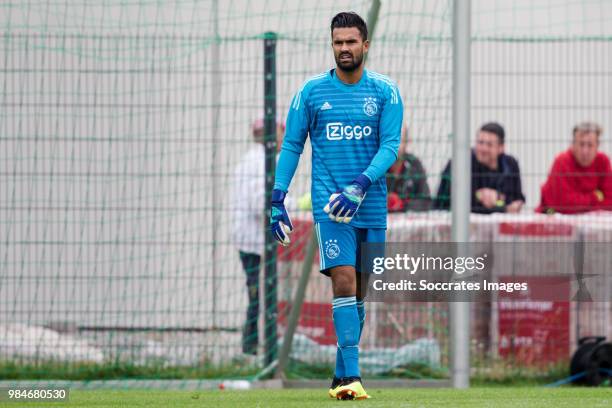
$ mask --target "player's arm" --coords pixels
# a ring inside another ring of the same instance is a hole
[[[385,175],[387,171],[396,160],[400,142],[401,129],[403,117],[403,104],[397,87],[390,85],[387,97],[383,105],[379,125],[379,149],[369,165],[363,173],[359,175],[339,193],[331,194],[329,203],[325,206],[324,211],[329,214],[331,219],[338,222],[350,222],[365,197],[366,192],[370,185]]]
[[[393,86],[389,91],[390,93],[382,108],[379,127],[379,133],[380,143],[378,152],[373,158],[370,164],[363,173],[372,183],[376,182],[379,178],[383,177],[397,158],[401,135],[401,129],[403,118],[403,104],[397,87]]]
[[[286,130],[278,162],[276,168],[274,188],[272,192],[272,202],[270,218],[270,230],[276,240],[284,246],[287,246],[290,242],[289,234],[293,231],[293,227],[284,203],[285,198],[287,194],[289,186],[297,168],[300,156],[303,151],[306,138],[308,134],[308,125],[309,121],[306,108],[304,91],[300,91],[294,97],[287,117]]]

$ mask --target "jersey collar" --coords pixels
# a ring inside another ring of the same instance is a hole
[[[365,83],[367,75],[367,70],[364,68],[362,76],[358,82],[354,84],[349,84],[345,83],[338,78],[335,72],[335,68],[328,71],[328,76],[333,84],[339,89],[343,91],[350,92],[354,91],[358,89]]]

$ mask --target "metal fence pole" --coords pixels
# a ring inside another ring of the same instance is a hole
[[[270,214],[271,206],[271,193],[273,189],[275,173],[277,145],[276,138],[276,54],[277,33],[272,32],[266,32],[264,38],[264,118],[266,158],[265,163],[266,214]],[[264,320],[265,326],[264,332],[265,336],[265,364],[269,365],[275,361],[277,354],[277,274],[276,256],[277,244],[269,232],[269,217],[266,216],[265,243],[264,303],[265,316]]]
[[[470,125],[470,45],[471,27],[470,22],[471,0],[455,0],[453,12],[453,127],[453,145],[452,166],[451,170],[452,240],[457,243],[459,255],[465,250],[465,246],[469,241],[469,221],[471,201],[471,166],[469,129]],[[454,388],[468,388],[470,379],[470,303],[456,301],[450,303],[451,357],[451,363],[452,383]]]
[[[372,41],[376,27],[380,10],[381,4],[380,0],[373,0],[370,6],[368,13],[366,22],[368,27],[368,35],[370,42]],[[364,65],[367,60],[368,55],[367,52],[364,56]]]
[[[211,85],[211,101],[212,109],[210,110],[211,130],[211,136],[214,142],[212,144],[212,157],[210,174],[213,175],[211,192],[213,201],[211,226],[212,242],[211,254],[212,260],[210,263],[211,267],[212,307],[211,315],[214,327],[218,326],[217,318],[218,316],[216,291],[217,293],[218,262],[219,251],[218,244],[220,241],[219,235],[220,227],[220,220],[219,209],[223,207],[222,195],[219,187],[217,178],[213,176],[223,167],[221,150],[218,143],[219,139],[220,115],[220,104],[216,98],[221,94],[222,83],[220,67],[220,52],[221,44],[219,40],[218,9],[218,0],[214,0],[212,5],[213,13],[213,30],[215,42],[211,48],[211,76],[212,80]]]

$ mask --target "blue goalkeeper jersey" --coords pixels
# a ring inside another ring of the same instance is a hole
[[[403,112],[403,105],[397,86],[387,77],[377,73],[365,70],[359,82],[355,84],[347,84],[339,80],[333,69],[308,80],[293,98],[289,111],[282,151],[299,156],[302,152],[306,138],[310,134],[312,150],[312,165],[311,192],[314,218],[316,222],[332,222],[322,208],[328,203],[330,195],[341,190],[359,175],[364,173],[372,182],[364,200],[350,224],[360,228],[386,228],[387,208],[385,173],[396,158],[400,140]],[[285,189],[289,186],[278,186],[278,177],[276,187]]]

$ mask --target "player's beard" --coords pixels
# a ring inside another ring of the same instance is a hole
[[[340,69],[345,72],[353,72],[361,66],[363,62],[363,57],[364,53],[362,51],[359,55],[355,55],[348,53],[342,53],[338,54],[335,58],[338,69]],[[341,58],[345,54],[351,56],[351,61],[342,61]]]

